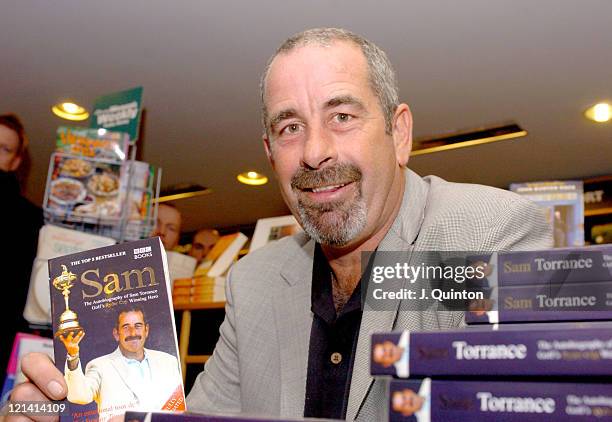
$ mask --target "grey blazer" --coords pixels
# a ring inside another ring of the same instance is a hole
[[[302,234],[274,242],[242,259],[232,267],[227,280],[227,302],[225,319],[220,329],[220,338],[212,355],[187,398],[188,411],[203,413],[239,413],[255,416],[302,417],[304,408],[309,344],[312,315],[310,307],[314,241]],[[542,214],[534,204],[510,192],[480,185],[450,183],[434,176],[422,178],[410,170],[405,170],[406,184],[402,205],[395,222],[379,246],[378,251],[428,250],[461,251],[535,250],[552,247],[552,236]],[[463,324],[463,313],[443,311],[433,312],[418,312],[399,305],[396,310],[372,311],[365,302],[355,359],[347,411],[347,420],[370,421],[384,420],[387,406],[385,383],[369,376],[369,351],[371,333],[404,329],[415,330],[431,330],[446,329]]]

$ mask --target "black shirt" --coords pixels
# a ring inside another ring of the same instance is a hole
[[[311,417],[345,419],[353,366],[362,314],[361,293],[361,280],[357,285],[350,298],[337,316],[333,300],[331,269],[318,243],[315,248],[312,279],[311,309],[313,313],[313,320],[310,339],[305,402],[304,417]]]

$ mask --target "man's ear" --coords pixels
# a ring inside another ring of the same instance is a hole
[[[270,140],[267,134],[263,133],[262,138],[266,155],[273,169],[274,169],[275,165],[272,153],[271,148]]]
[[[119,336],[117,328],[113,328],[113,336],[118,343],[119,340]]]
[[[19,167],[22,161],[22,156],[17,156],[11,160],[11,163],[9,167],[9,171],[16,171]]]
[[[392,126],[392,133],[397,161],[400,166],[406,165],[409,159],[412,148],[412,116],[408,105],[402,103],[397,108],[393,117]]]

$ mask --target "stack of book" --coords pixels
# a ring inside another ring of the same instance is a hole
[[[484,257],[490,267],[486,278],[479,281],[487,296],[466,313],[467,328],[434,332],[398,332],[373,335],[371,351],[371,375],[392,377],[389,387],[388,415],[390,421],[502,420],[507,421],[612,419],[612,274],[612,246],[507,253]]]
[[[173,303],[176,305],[182,305],[192,303],[198,303],[217,302],[225,300],[225,280],[222,276],[214,278],[206,276],[199,276],[190,278],[178,279],[174,281],[173,294]]]
[[[196,269],[194,277],[178,279],[174,281],[173,290],[173,301],[175,305],[192,304],[212,302],[221,302],[225,301],[225,276],[229,268],[238,256],[242,247],[243,247],[249,238],[238,231],[237,233],[222,236],[205,258],[201,265]]]

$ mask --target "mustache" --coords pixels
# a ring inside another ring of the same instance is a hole
[[[140,340],[143,338],[140,336],[129,336],[125,338],[125,341]]]
[[[352,164],[344,163],[340,163],[335,165],[317,170],[310,170],[303,168],[298,169],[291,179],[291,186],[294,190],[298,189],[300,190],[311,189],[324,186],[346,184],[362,180],[362,172],[358,167]]]

